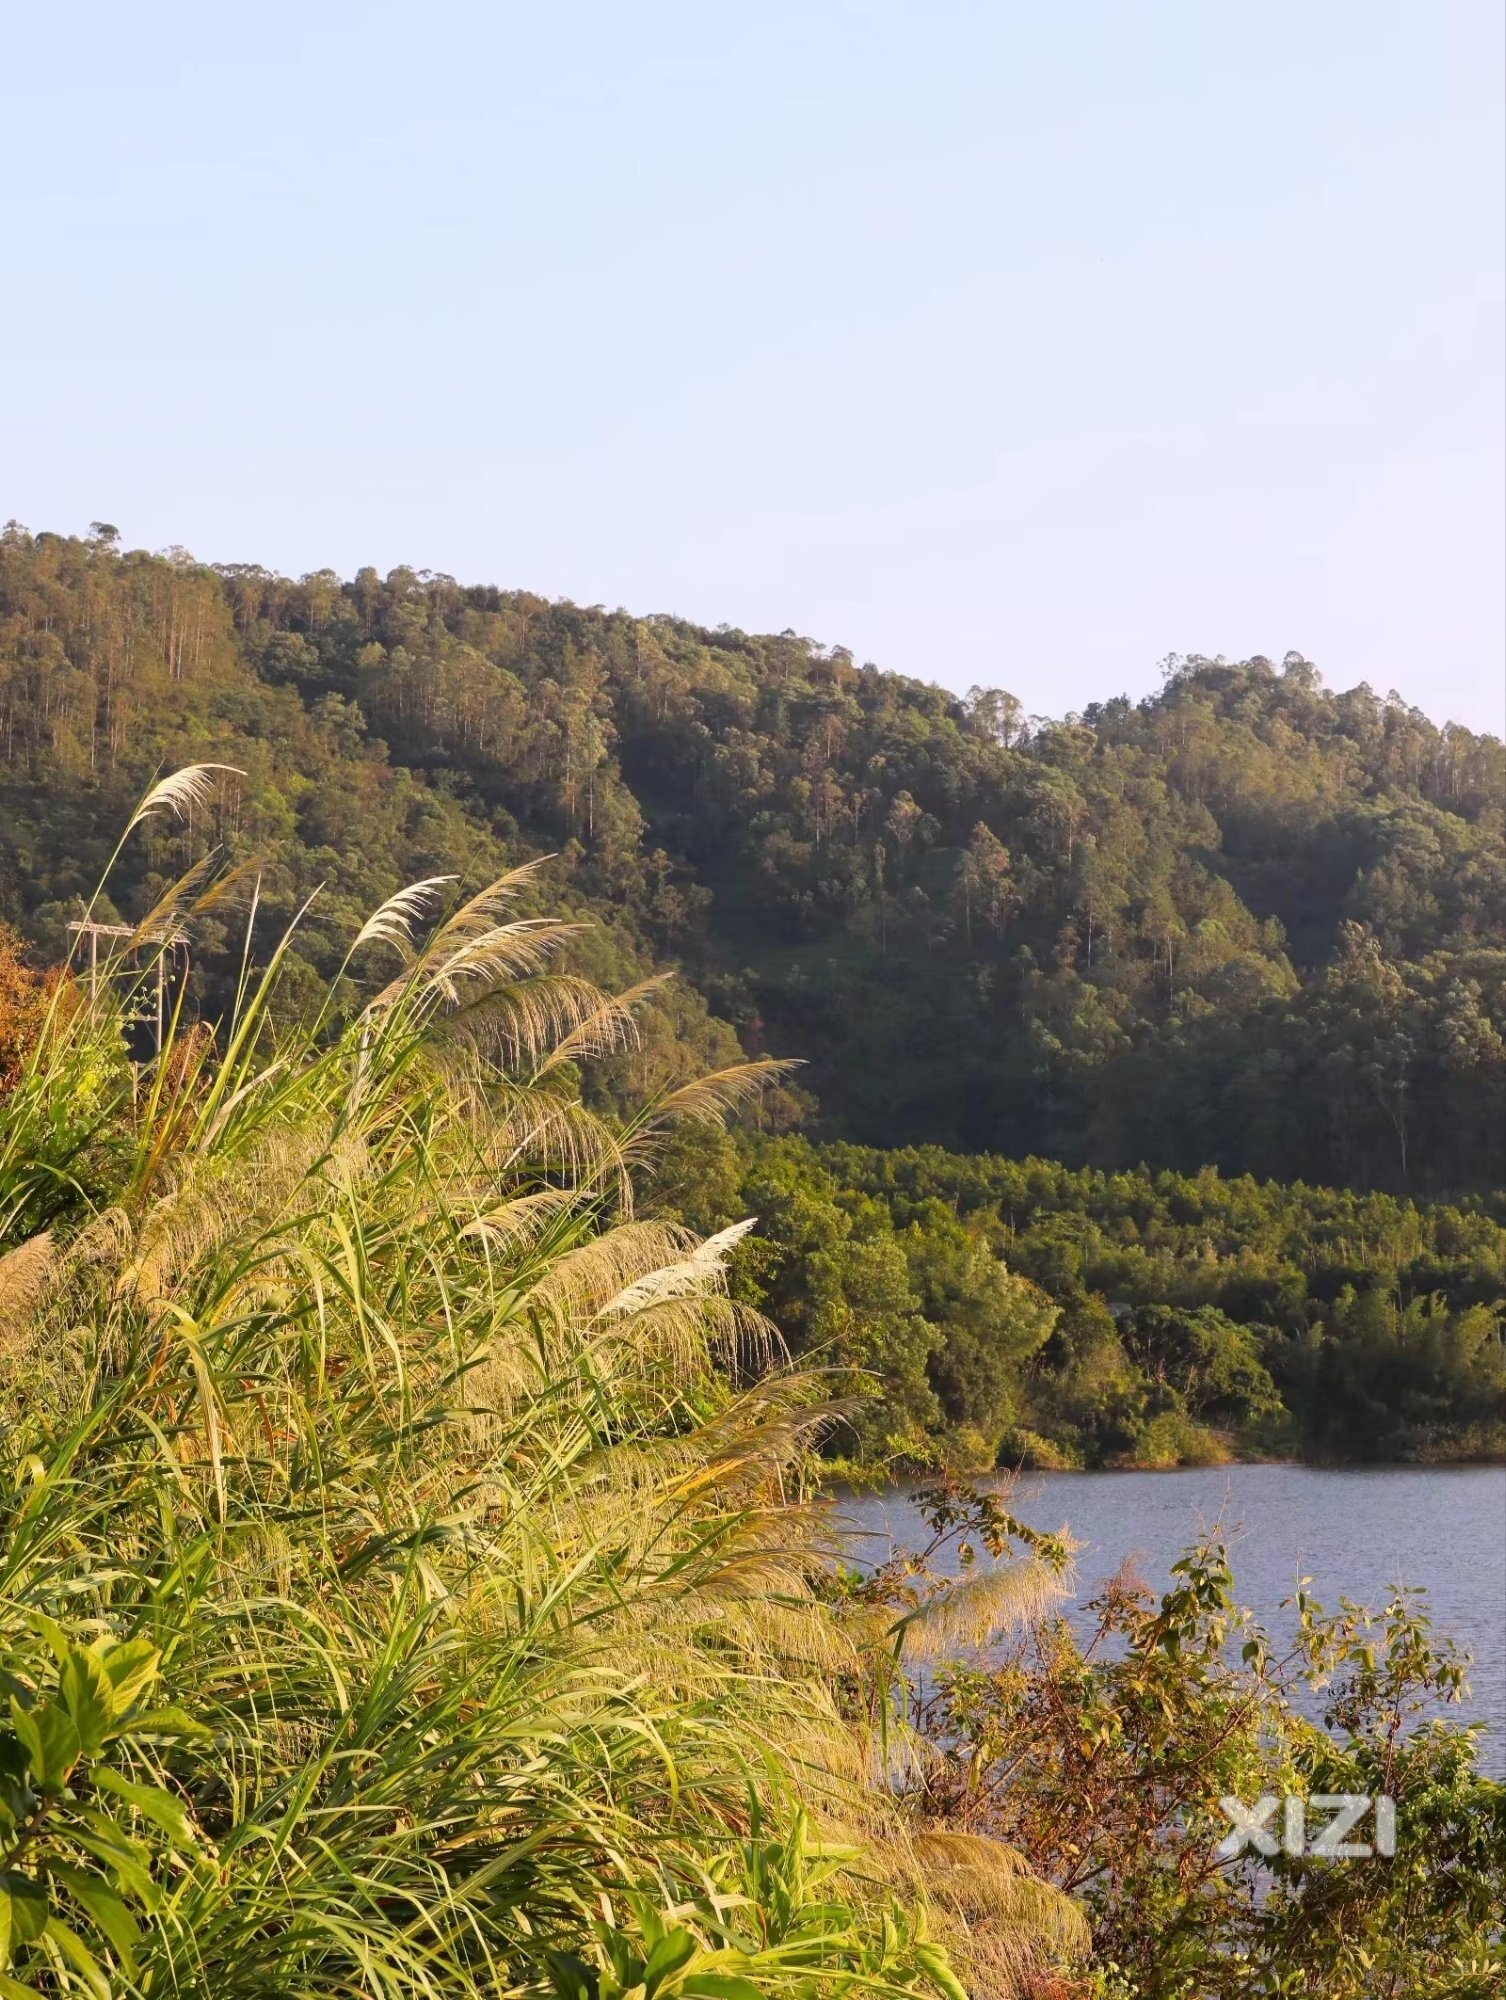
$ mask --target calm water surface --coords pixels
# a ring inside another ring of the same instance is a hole
[[[1010,1503],[1012,1511],[1041,1530],[1066,1526],[1083,1546],[1077,1560],[1079,1601],[1130,1556],[1158,1592],[1186,1544],[1217,1524],[1228,1535],[1237,1601],[1251,1608],[1276,1640],[1293,1629],[1281,1606],[1299,1577],[1311,1577],[1313,1594],[1330,1610],[1341,1595],[1378,1605],[1392,1583],[1424,1585],[1433,1624],[1471,1652],[1471,1700],[1452,1715],[1487,1722],[1481,1765],[1496,1776],[1506,1771],[1506,1467],[1334,1470],[1273,1466],[1234,1466],[1159,1473],[1022,1474]],[[903,1488],[845,1497],[836,1504],[859,1560],[881,1560],[890,1545],[913,1542],[924,1530]]]

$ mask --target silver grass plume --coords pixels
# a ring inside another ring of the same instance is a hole
[[[665,1301],[702,1293],[708,1286],[725,1282],[724,1261],[726,1254],[756,1226],[756,1218],[747,1218],[722,1230],[696,1244],[688,1256],[650,1272],[630,1284],[600,1308],[597,1317],[634,1314]]]
[[[419,880],[400,889],[386,899],[365,921],[351,948],[353,952],[368,943],[379,942],[390,944],[400,953],[405,963],[411,963],[414,955],[413,924],[424,915],[440,889],[456,880],[452,874]]]
[[[1038,1625],[1069,1588],[1064,1578],[1039,1559],[1031,1556],[989,1566],[939,1588],[896,1622],[890,1630],[898,1649],[910,1657],[946,1656],[960,1647],[983,1646],[1002,1632]]]
[[[31,1315],[50,1286],[53,1274],[53,1240],[50,1232],[44,1231],[0,1256],[0,1355],[24,1343]]]
[[[185,766],[157,782],[143,798],[126,826],[127,834],[149,818],[168,812],[183,820],[194,806],[208,805],[217,791],[217,779],[210,774],[223,773],[239,776],[246,775],[240,768],[220,763],[206,762]]]

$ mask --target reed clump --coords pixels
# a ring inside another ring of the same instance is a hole
[[[894,1799],[893,1633],[829,1588],[820,1517],[802,1501],[803,1454],[830,1414],[817,1380],[783,1365],[776,1331],[727,1299],[721,1265],[737,1231],[701,1244],[634,1207],[635,1177],[666,1129],[740,1101],[761,1079],[751,1064],[612,1121],[582,1104],[577,1067],[631,1038],[635,993],[613,999],[560,968],[568,926],[515,914],[524,870],[447,909],[438,879],[391,897],[354,940],[340,991],[364,980],[365,1005],[290,1025],[278,1018],[279,942],[255,972],[255,892],[200,868],[169,892],[95,978],[52,982],[0,1100],[0,1672],[0,1995],[569,1997],[932,1994],[1014,1991],[1043,1953],[1076,1937],[1073,1908],[986,1842],[960,1858],[910,1835]],[[233,1015],[212,1033],[170,1009],[160,1047],[133,1064],[131,1015],[173,940],[234,893],[249,893],[246,963]],[[180,810],[202,779],[190,770],[155,788],[131,823]]]

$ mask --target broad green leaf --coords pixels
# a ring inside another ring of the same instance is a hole
[[[45,1886],[34,1878],[14,1870],[0,1870],[0,1902],[5,1908],[5,1924],[10,1945],[31,1943],[41,1935],[47,1924],[50,1906]]]
[[[80,1756],[81,1746],[78,1731],[66,1710],[51,1701],[28,1711],[12,1698],[12,1722],[18,1737],[26,1748],[32,1776],[37,1789],[50,1792],[61,1791]]]
[[[915,1947],[916,1960],[947,1997],[947,2000],[970,2000],[967,1991],[952,1969],[946,1953],[941,1946],[922,1942]]]
[[[50,1878],[62,1886],[108,1941],[128,1970],[132,1964],[141,1935],[139,1925],[122,1898],[101,1878],[65,1863],[50,1861],[47,1866]]]
[[[94,1756],[103,1745],[115,1712],[114,1692],[109,1678],[95,1654],[74,1646],[69,1652],[61,1670],[59,1692],[61,1700],[73,1722],[84,1754]]]
[[[125,1713],[157,1676],[161,1657],[159,1650],[143,1637],[108,1646],[97,1655],[113,1689],[116,1716]]]
[[[150,1912],[160,1905],[160,1890],[151,1872],[151,1853],[144,1840],[134,1840],[124,1836],[118,1825],[96,1812],[87,1815],[95,1830],[87,1830],[75,1823],[69,1828],[75,1844],[99,1863],[108,1878],[123,1896],[137,1901]],[[101,1825],[107,1830],[103,1834],[97,1830]]]
[[[98,1790],[108,1793],[133,1807],[180,1847],[190,1847],[196,1844],[196,1835],[183,1807],[175,1796],[163,1788],[129,1780],[105,1765],[91,1773],[93,1783]]]
[[[682,1927],[677,1927],[660,1937],[649,1952],[643,1968],[642,1981],[647,1993],[652,1996],[662,1981],[682,1968],[695,1954],[697,1947],[694,1937]]]
[[[50,1920],[46,1936],[47,1942],[55,1946],[84,1981],[96,2000],[112,2000],[111,1983],[96,1957],[73,1928],[55,1915]]]
[[[43,1755],[41,1736],[32,1709],[24,1706],[14,1695],[9,1699],[14,1733],[24,1754],[25,1768],[28,1774],[34,1774],[40,1767]]]
[[[44,1613],[30,1612],[28,1621],[36,1632],[45,1640],[60,1666],[64,1664],[68,1656],[72,1643],[60,1625]]]
[[[598,1974],[576,1955],[550,1951],[545,1954],[546,1965],[556,2000],[588,2000],[598,1989]]]
[[[35,1795],[28,1781],[29,1764],[25,1748],[14,1734],[7,1732],[0,1739],[0,1839],[6,1838],[34,1809]]]
[[[131,1716],[117,1733],[123,1735],[163,1735],[209,1737],[214,1733],[177,1705],[168,1705]]]

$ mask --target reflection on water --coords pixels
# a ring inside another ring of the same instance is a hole
[[[1229,1540],[1237,1601],[1253,1610],[1277,1642],[1292,1630],[1291,1614],[1280,1609],[1299,1577],[1311,1577],[1313,1594],[1330,1610],[1341,1596],[1378,1606],[1392,1583],[1427,1586],[1427,1611],[1472,1657],[1470,1702],[1452,1714],[1488,1722],[1481,1767],[1497,1776],[1506,1771],[1506,1467],[1334,1470],[1263,1465],[1152,1473],[1022,1474],[1011,1501],[1012,1511],[1042,1530],[1065,1526],[1083,1546],[1078,1558],[1079,1601],[1130,1556],[1154,1590],[1166,1587],[1171,1562],[1205,1530],[1220,1524]],[[924,1531],[902,1488],[877,1494],[845,1496],[836,1504],[858,1560],[880,1560],[891,1543],[913,1542]]]

